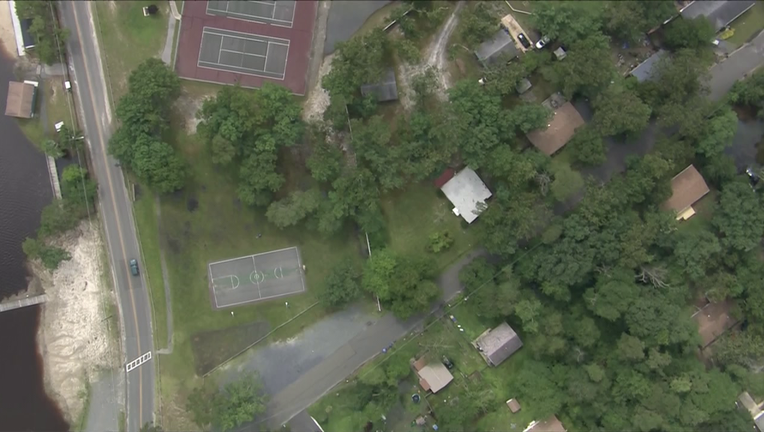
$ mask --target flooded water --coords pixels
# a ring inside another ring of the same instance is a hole
[[[24,289],[27,284],[27,276],[24,265],[24,256],[21,245],[25,237],[33,235],[38,225],[42,208],[52,200],[52,194],[44,156],[35,149],[22,133],[15,119],[2,115],[0,119],[0,298],[5,298]],[[68,426],[56,405],[44,392],[42,359],[37,351],[36,335],[40,317],[40,308],[36,306],[0,313],[0,399],[0,431],[67,431]],[[14,79],[12,61],[0,54],[0,102],[7,99],[7,82]]]

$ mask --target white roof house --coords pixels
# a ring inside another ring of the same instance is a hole
[[[455,207],[453,211],[456,215],[460,216],[469,223],[472,223],[478,216],[482,210],[486,200],[493,195],[490,191],[479,177],[474,170],[466,167],[457,174],[441,187],[442,191]]]

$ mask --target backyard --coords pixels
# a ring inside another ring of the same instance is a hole
[[[376,430],[403,431],[414,431],[433,430],[433,425],[438,424],[437,415],[447,410],[458,409],[459,400],[466,398],[468,393],[477,391],[489,394],[490,404],[473,424],[479,430],[494,431],[521,430],[533,420],[533,410],[526,406],[518,413],[511,414],[504,401],[517,396],[513,390],[514,380],[521,372],[524,363],[531,353],[526,348],[522,349],[498,367],[489,367],[478,352],[471,344],[471,340],[488,328],[470,309],[467,303],[462,303],[448,312],[445,316],[430,323],[423,332],[409,339],[401,341],[393,347],[392,352],[381,355],[358,371],[348,382],[340,385],[310,407],[309,412],[319,423],[324,430],[360,430],[369,422],[373,422]],[[404,364],[410,367],[411,360],[425,357],[428,363],[439,363],[445,355],[455,366],[450,370],[454,380],[436,394],[428,394],[417,385],[417,377],[412,369],[402,378],[395,383],[395,398],[383,407],[372,401],[365,405],[359,404],[365,386],[374,385],[381,370],[391,371]],[[427,423],[419,426],[415,422],[421,415]],[[413,394],[420,394],[421,402],[415,403],[412,399]]]

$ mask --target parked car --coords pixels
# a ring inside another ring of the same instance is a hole
[[[537,49],[541,49],[545,47],[550,41],[550,39],[548,36],[544,36],[539,40],[537,41],[535,46],[536,46]]]
[[[531,45],[529,41],[526,36],[522,33],[517,34],[517,38],[519,41],[526,49],[531,48]]]
[[[139,270],[138,263],[136,259],[131,259],[129,263],[130,269],[131,274],[134,276],[138,276],[139,274]]]
[[[454,368],[454,364],[449,358],[444,355],[442,358],[442,362],[445,367],[450,370]]]

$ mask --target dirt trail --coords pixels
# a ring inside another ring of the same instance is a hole
[[[450,77],[447,68],[447,45],[450,38],[458,23],[458,15],[466,1],[460,0],[452,13],[442,27],[439,34],[435,37],[430,45],[426,50],[423,56],[423,62],[417,65],[411,66],[403,66],[399,75],[400,84],[403,89],[401,102],[405,109],[410,109],[413,105],[411,82],[414,77],[425,72],[428,68],[434,70],[438,83],[435,93],[442,101],[447,99],[446,91],[450,86]]]

